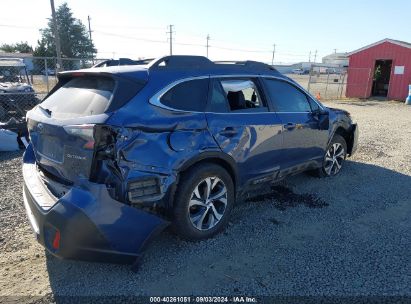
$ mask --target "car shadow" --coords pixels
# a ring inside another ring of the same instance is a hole
[[[180,265],[190,253],[196,252],[196,247],[201,246],[202,255],[211,255],[215,248],[215,243],[220,244],[229,237],[236,237],[235,233],[222,236],[218,236],[213,240],[209,240],[198,243],[192,243],[183,241],[166,231],[159,236],[149,247],[141,269],[136,272],[133,271],[130,265],[123,265],[75,261],[58,259],[46,253],[46,264],[51,288],[56,303],[62,303],[66,296],[81,295],[95,296],[100,295],[141,295],[155,293],[151,288],[156,285],[157,290],[167,291],[170,280],[188,280],[189,273],[193,274],[210,271],[209,266],[199,263],[190,267],[198,268],[183,272]],[[344,169],[338,177],[321,179],[310,177],[304,174],[292,177],[288,185],[297,191],[309,182],[314,189],[327,186],[331,188],[333,183],[341,183],[342,193],[335,192],[336,195],[355,197],[357,194],[363,206],[372,206],[376,203],[368,194],[376,189],[376,181],[390,181],[389,190],[407,195],[411,190],[405,185],[411,185],[411,176],[400,173],[380,166],[352,161],[347,161]],[[320,197],[321,201],[315,200],[319,207],[336,204],[333,200],[329,201]],[[274,191],[281,192],[281,201],[286,201],[287,190],[280,188],[274,188]],[[296,197],[299,204],[287,204],[287,206],[304,206],[308,208],[313,207],[300,202],[302,197]],[[183,291],[181,286],[181,294],[189,294],[190,290]],[[256,203],[256,199],[252,199],[248,203],[252,204]],[[248,221],[245,215],[240,221]],[[344,205],[344,208],[355,208],[348,205]],[[320,208],[311,212],[322,212]],[[287,212],[286,207],[279,210]],[[268,199],[275,199],[274,195]],[[229,231],[235,227],[229,227]],[[336,180],[330,182],[331,178]],[[196,279],[194,274],[192,280]],[[348,212],[355,212],[355,209]],[[296,195],[291,192],[291,196]],[[342,216],[346,216],[345,212]]]
[[[5,152],[0,152],[0,164],[5,161],[11,160],[17,158],[21,158],[24,152],[24,150],[17,150],[19,151]]]

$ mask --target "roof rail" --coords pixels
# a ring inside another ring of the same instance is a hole
[[[134,65],[144,65],[148,64],[154,60],[156,59],[154,58],[146,58],[144,59],[134,60]]]
[[[182,55],[173,55],[171,56],[167,56],[161,57],[152,61],[149,65],[149,69],[166,67],[169,68],[185,68],[189,67],[194,68],[205,67],[209,67],[214,63],[207,58],[202,56]]]
[[[264,63],[255,61],[218,61],[212,62],[207,58],[203,56],[183,55],[174,55],[170,56],[166,56],[156,59],[152,60],[148,65],[148,69],[165,68],[217,68],[222,67],[227,68],[255,70],[270,70],[277,71],[274,67]]]
[[[262,62],[254,61],[246,60],[248,61],[214,61],[215,64],[224,64],[238,66],[242,66],[246,68],[261,69],[267,69],[274,70],[276,69],[272,66]]]

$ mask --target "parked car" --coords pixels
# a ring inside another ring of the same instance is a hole
[[[293,69],[292,72],[294,74],[301,75],[306,74],[306,71],[303,69]]]
[[[35,93],[33,88],[23,59],[15,58],[0,58],[0,121],[1,121],[12,116],[23,117],[25,116],[27,110],[28,110],[38,103]]]
[[[270,185],[290,175],[309,170],[325,177],[339,174],[347,155],[353,154],[357,146],[358,128],[346,111],[325,107],[292,80],[267,65],[257,62],[215,63],[198,56],[169,56],[152,61],[149,65],[99,68],[60,73],[56,90],[41,103],[27,114],[30,142],[24,155],[23,167],[24,183],[24,203],[32,226],[40,243],[58,257],[131,262],[140,256],[142,246],[157,233],[170,224],[177,234],[186,240],[199,240],[211,237],[226,227],[233,207],[237,201],[254,191],[269,191]]]
[[[56,75],[56,71],[55,69],[47,68],[48,69],[43,69],[41,72],[42,75],[54,76]]]
[[[154,60],[153,58],[149,59],[134,60],[127,58],[121,58],[117,59],[108,59],[100,62],[94,65],[93,68],[102,67],[116,66],[129,65],[145,65]]]

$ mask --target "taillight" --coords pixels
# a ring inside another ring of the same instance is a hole
[[[90,124],[85,124],[83,125],[71,125],[65,126],[63,127],[65,131],[69,134],[73,136],[79,137],[85,140],[86,142],[83,146],[84,149],[93,150],[94,148],[95,143],[94,134],[94,126],[96,125]]]
[[[60,243],[61,235],[59,230],[57,229],[56,229],[54,237],[52,244],[53,249],[58,250],[60,247]]]

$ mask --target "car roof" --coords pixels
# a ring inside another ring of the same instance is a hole
[[[235,76],[242,75],[246,76],[250,75],[268,75],[288,79],[288,78],[279,72],[273,67],[265,63],[254,61],[220,61],[214,62],[205,57],[201,56],[174,55],[161,57],[153,60],[148,64],[136,65],[126,65],[102,67],[96,67],[74,71],[70,71],[59,73],[60,76],[77,73],[104,74],[111,74],[120,76],[124,76],[139,79],[148,79],[149,75],[167,74],[167,78],[179,79],[188,76],[195,77],[213,75],[231,75]]]

